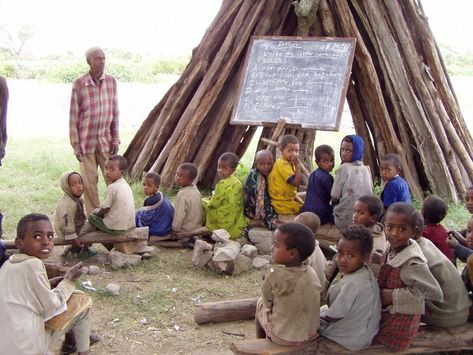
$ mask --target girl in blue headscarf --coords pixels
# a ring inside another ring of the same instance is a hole
[[[356,201],[359,197],[366,195],[372,195],[372,181],[370,172],[368,167],[363,165],[363,147],[364,143],[362,138],[357,135],[348,135],[343,138],[340,148],[340,155],[342,163],[336,174],[335,180],[331,192],[334,219],[335,225],[339,228],[345,227],[352,224],[353,209]]]

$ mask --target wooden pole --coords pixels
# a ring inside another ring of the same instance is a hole
[[[234,321],[250,319],[254,319],[256,311],[256,305],[258,297],[252,298],[218,302],[198,304],[196,306],[194,317],[194,321],[199,324]]]
[[[140,227],[127,231],[125,234],[116,236],[110,235],[100,231],[95,231],[79,236],[79,241],[85,244],[94,243],[112,243],[129,242],[143,240],[147,240],[149,228],[147,227]],[[72,244],[72,240],[66,240],[55,238],[53,241],[55,246],[69,245]],[[4,242],[7,249],[16,249],[15,242],[14,240],[9,240]]]

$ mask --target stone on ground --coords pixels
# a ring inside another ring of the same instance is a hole
[[[109,254],[110,265],[115,268],[119,268],[127,266],[133,266],[138,265],[141,261],[142,257],[141,256],[136,254],[128,255],[127,255],[115,250],[112,250]]]
[[[273,241],[273,232],[265,228],[257,227],[249,230],[249,237],[250,241],[254,244],[257,249],[259,254],[270,254]]]
[[[212,259],[213,253],[212,249],[213,247],[211,244],[206,242],[202,240],[196,240],[194,246],[194,248],[192,258],[192,262],[194,266],[198,268],[202,268]]]
[[[105,291],[110,294],[114,296],[118,296],[120,292],[120,285],[115,283],[110,283],[105,287]]]
[[[252,267],[252,259],[242,253],[240,253],[236,258],[234,264],[233,276],[234,275],[238,275],[245,272],[249,271]]]
[[[241,248],[241,253],[247,257],[251,259],[253,259],[258,255],[258,251],[256,247],[254,245],[246,244],[248,245],[243,245]]]
[[[254,267],[258,269],[259,269],[266,265],[270,263],[270,261],[265,258],[261,257],[262,256],[258,256],[254,258],[252,262],[253,266]]]

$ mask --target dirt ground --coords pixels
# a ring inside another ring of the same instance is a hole
[[[218,275],[209,270],[197,270],[191,264],[192,249],[166,249],[162,248],[156,257],[143,261],[138,267],[115,270],[107,266],[98,264],[95,257],[84,262],[85,265],[98,265],[101,269],[98,275],[83,275],[77,284],[79,289],[83,289],[81,283],[89,280],[97,291],[86,291],[92,298],[94,304],[91,311],[92,323],[92,331],[101,337],[101,341],[91,348],[91,354],[231,354],[229,347],[232,342],[255,337],[254,321],[243,321],[204,325],[197,325],[193,320],[195,304],[218,301],[252,297],[259,295],[261,283],[260,272],[254,269],[244,274],[234,277]],[[112,296],[105,293],[104,288],[111,282],[120,284],[120,295]],[[57,247],[51,259],[58,261],[64,247]],[[65,264],[71,266],[79,260],[68,258]],[[95,250],[104,253],[105,249],[93,246]]]

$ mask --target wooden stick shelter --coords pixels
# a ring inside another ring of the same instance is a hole
[[[378,175],[379,157],[394,151],[402,157],[403,174],[408,181],[415,198],[422,200],[427,190],[456,203],[473,179],[473,141],[465,123],[438,48],[419,0],[349,0],[345,1],[325,0],[313,1],[309,10],[303,13],[300,8],[302,3],[282,0],[224,0],[220,10],[199,44],[194,50],[189,64],[183,74],[151,112],[135,136],[125,154],[129,164],[130,178],[139,179],[144,171],[155,171],[161,174],[163,186],[171,186],[176,169],[182,163],[188,161],[195,163],[199,170],[198,181],[203,186],[211,186],[215,181],[217,159],[223,152],[231,151],[242,157],[257,128],[253,126],[233,126],[229,124],[237,96],[237,90],[245,56],[251,36],[289,36],[300,35],[356,38],[356,47],[351,79],[347,96],[356,131],[365,141],[365,163],[369,165],[374,176]],[[302,160],[306,164],[312,160],[315,130],[288,130],[297,135],[301,143]],[[274,128],[264,128],[262,137],[270,138]]]

